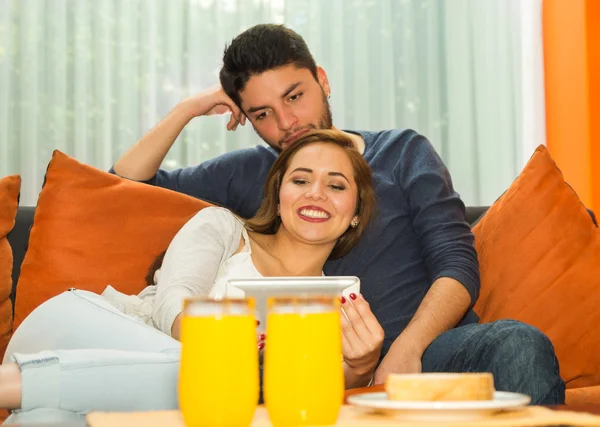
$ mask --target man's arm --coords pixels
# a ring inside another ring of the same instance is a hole
[[[424,262],[431,276],[432,283],[409,325],[395,340],[376,371],[374,383],[383,383],[389,373],[421,372],[421,357],[426,349],[439,335],[457,325],[476,300],[479,292],[479,268],[472,232],[464,217],[464,205],[454,190],[448,171],[430,143],[422,136],[415,134],[405,145],[399,157],[399,162],[396,168],[398,183],[405,191],[414,228],[418,237]]]
[[[421,359],[424,352],[434,339],[444,332],[456,326],[470,306],[471,298],[464,286],[453,278],[441,277],[435,281],[429,290],[409,324],[393,343],[386,355],[375,372],[374,384],[384,383],[388,373],[412,373],[421,372]]]
[[[134,145],[115,163],[113,170],[118,176],[137,181],[147,181],[153,178],[156,174],[168,152],[183,129],[194,117],[206,115],[221,114],[231,111],[231,117],[227,125],[227,130],[235,130],[239,123],[245,125],[245,117],[236,105],[224,92],[220,86],[218,86],[186,99],[179,104],[160,122]]]

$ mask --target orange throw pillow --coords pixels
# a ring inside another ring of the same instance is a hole
[[[176,233],[196,212],[209,205],[208,203],[173,191],[127,180],[80,163],[56,150],[46,172],[45,183],[39,196],[27,252],[23,261],[16,294],[15,327],[19,325],[27,315],[42,303],[72,287],[100,293],[109,285],[124,293],[137,294],[144,288],[146,275],[151,264],[159,253],[165,250]]]
[[[19,175],[13,175],[0,179],[0,360],[2,360],[4,353],[12,332],[12,304],[10,299],[10,295],[12,288],[12,278],[13,256],[11,247],[6,237],[14,227],[18,206],[18,199],[20,191],[21,181]]]
[[[568,388],[573,388],[600,385],[600,233],[574,190],[568,185],[545,147],[540,145],[520,175],[501,198],[493,205],[474,229],[481,270],[481,292],[475,308],[483,323],[511,317],[537,327],[549,337],[554,345],[560,365],[561,375]]]

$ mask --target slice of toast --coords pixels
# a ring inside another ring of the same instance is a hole
[[[390,400],[405,401],[459,401],[492,400],[494,395],[494,388],[493,375],[489,373],[424,373],[420,374],[391,374],[386,378],[385,389]]]

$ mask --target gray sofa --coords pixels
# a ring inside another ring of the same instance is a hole
[[[12,275],[13,283],[10,298],[12,302],[13,310],[13,315],[15,306],[16,288],[21,266],[23,260],[26,252],[30,231],[33,221],[35,211],[35,207],[25,206],[18,208],[16,220],[13,230],[9,233],[7,237],[12,249],[13,257],[13,266]]]

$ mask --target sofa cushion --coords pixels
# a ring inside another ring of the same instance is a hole
[[[30,312],[45,301],[72,287],[101,293],[108,284],[125,293],[136,294],[145,286],[144,279],[151,264],[157,255],[164,251],[177,231],[199,210],[209,205],[208,203],[173,191],[127,180],[80,163],[59,151],[55,151],[46,172],[45,182],[38,200],[26,255],[22,265],[16,294],[15,327],[19,325]]]
[[[600,232],[575,192],[566,182],[546,148],[541,146],[536,151],[520,175],[496,203],[492,205],[474,229],[481,270],[481,292],[475,308],[483,323],[506,318],[517,319],[537,327],[552,340],[559,360],[561,374],[568,388],[586,387],[600,384],[600,330]]]
[[[12,289],[12,271],[13,259],[12,250],[7,238],[8,233],[13,229],[17,212],[21,181],[19,176],[13,175],[0,179],[0,359],[1,361],[12,332],[12,304],[9,297]]]

